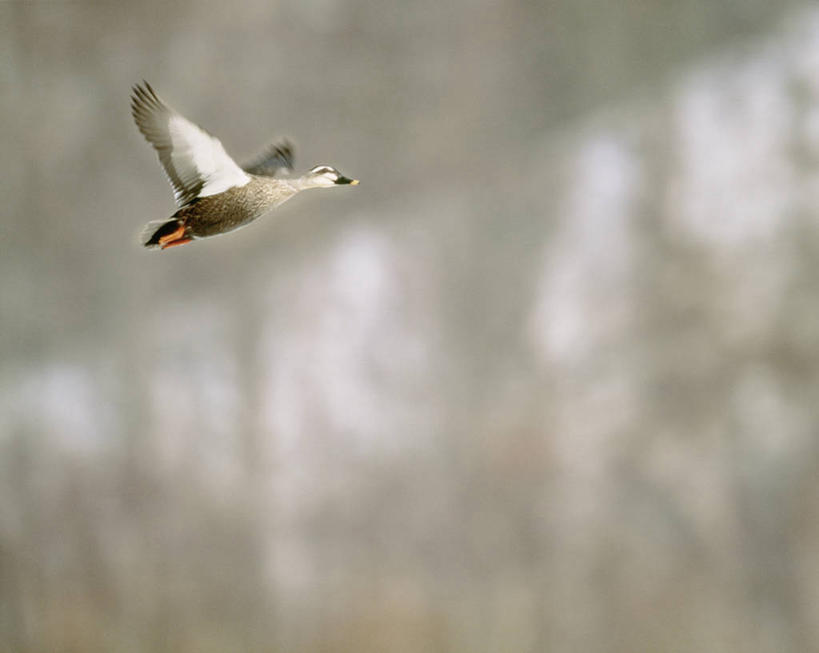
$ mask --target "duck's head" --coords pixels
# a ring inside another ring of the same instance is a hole
[[[312,187],[331,187],[337,185],[355,185],[360,184],[358,180],[345,177],[337,170],[330,166],[320,165],[311,169],[307,175],[307,179]]]

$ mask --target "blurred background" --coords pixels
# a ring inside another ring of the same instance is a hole
[[[819,650],[819,12],[810,2],[626,0],[481,1],[263,0],[233,3],[10,0],[0,3],[0,649],[3,653],[190,652],[774,652]],[[179,111],[215,134],[238,160],[246,160],[275,138],[295,142],[298,170],[327,163],[362,181],[360,187],[306,193],[244,231],[159,253],[142,250],[135,239],[144,223],[173,213],[173,197],[153,152],[131,123],[129,88],[144,77]]]

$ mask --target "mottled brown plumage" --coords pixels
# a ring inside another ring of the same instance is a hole
[[[233,187],[222,193],[212,196],[199,198],[179,211],[173,216],[184,221],[187,233],[192,237],[201,238],[229,232],[247,224],[259,217],[269,210],[278,206],[297,193],[300,189],[277,179],[253,176],[249,183],[241,187]]]

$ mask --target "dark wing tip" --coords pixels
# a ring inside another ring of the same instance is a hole
[[[281,168],[293,172],[293,146],[287,139],[280,142],[271,144],[254,160],[243,166],[244,171],[254,174],[265,176],[274,176]]]
[[[131,105],[132,111],[136,110],[141,111],[149,111],[164,108],[165,105],[148,82],[143,79],[141,83],[132,86],[131,101]]]
[[[285,139],[280,144],[277,149],[283,161],[284,167],[291,171],[293,170],[293,145],[289,140]]]

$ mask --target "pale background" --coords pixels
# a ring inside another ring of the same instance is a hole
[[[294,0],[229,3],[5,0],[0,9],[0,653],[219,652],[802,652],[819,650],[819,13],[813,4],[765,0],[395,1]],[[362,180],[360,187],[308,192],[244,231],[161,253],[142,251],[134,241],[143,223],[173,212],[172,192],[128,113],[129,87],[144,77],[174,106],[220,138],[242,160],[276,137],[295,142],[299,170],[324,162]]]

